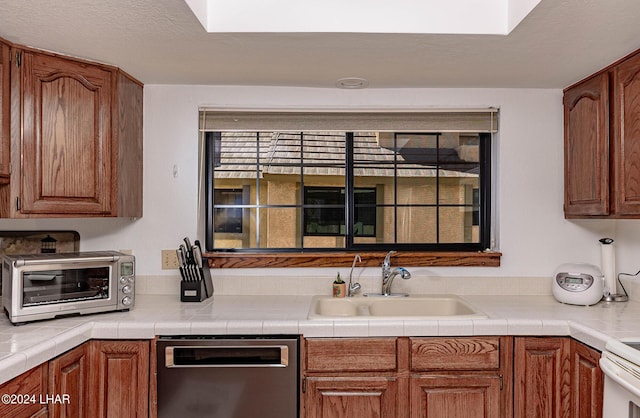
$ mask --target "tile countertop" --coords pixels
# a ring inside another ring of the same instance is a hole
[[[312,296],[242,296],[220,295],[200,303],[181,303],[175,296],[141,295],[136,298],[136,306],[131,312],[118,312],[37,322],[14,327],[3,314],[0,320],[0,384],[90,339],[150,339],[158,335],[302,334],[307,337],[427,336],[510,335],[569,335],[601,351],[608,340],[626,337],[640,337],[640,303],[633,301],[622,303],[600,303],[591,307],[571,306],[558,303],[550,296],[480,296],[464,295],[464,299],[487,315],[488,319],[466,320],[374,320],[342,320],[338,321],[306,320]]]

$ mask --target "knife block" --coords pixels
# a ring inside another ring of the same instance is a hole
[[[205,284],[203,280],[195,281],[188,281],[182,280],[180,283],[180,298],[181,302],[201,302],[207,298],[205,288]]]

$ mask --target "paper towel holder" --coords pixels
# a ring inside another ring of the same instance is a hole
[[[606,285],[608,275],[612,275],[613,282],[615,287],[617,287],[616,282],[619,283],[625,293],[624,294],[610,293],[605,292],[603,296],[602,301],[607,302],[628,302],[628,296],[624,287],[618,276],[615,273],[615,258],[614,258],[608,262],[613,264],[607,267],[612,268],[612,271],[610,272],[603,271],[605,278],[605,287]],[[604,246],[608,246],[613,244],[614,240],[610,238],[603,238],[598,241]],[[604,253],[602,262],[603,266],[603,270],[605,270]]]

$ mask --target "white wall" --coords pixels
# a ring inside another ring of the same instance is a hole
[[[138,275],[176,275],[173,271],[160,270],[160,249],[177,247],[184,236],[195,237],[197,232],[198,196],[198,106],[233,107],[389,107],[494,106],[500,108],[500,125],[497,146],[497,212],[499,248],[503,253],[501,268],[434,268],[411,272],[417,274],[448,276],[504,276],[549,277],[560,263],[580,261],[600,264],[599,238],[609,236],[616,239],[619,271],[640,270],[640,262],[634,255],[639,246],[640,221],[614,221],[604,220],[568,221],[563,218],[563,157],[562,92],[558,90],[512,89],[370,89],[353,91],[333,89],[146,85],[145,90],[144,155],[144,217],[137,220],[119,219],[46,220],[32,221],[2,220],[0,229],[77,229],[81,234],[82,250],[107,249],[133,249],[138,259]],[[264,274],[264,271],[246,270],[242,273]],[[177,179],[172,176],[174,164],[178,167]]]

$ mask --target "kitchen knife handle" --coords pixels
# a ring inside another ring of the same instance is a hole
[[[188,237],[185,237],[183,240],[185,244],[186,249],[184,250],[186,251],[187,263],[194,263],[194,256],[192,251],[192,247],[193,247]]]
[[[203,260],[201,250],[197,245],[192,246],[192,251],[194,255],[194,259],[195,263],[199,268],[203,268]]]
[[[182,280],[186,280],[184,269],[185,262],[184,255],[182,248],[178,248],[176,251],[177,258],[179,263],[179,271],[182,278]]]

